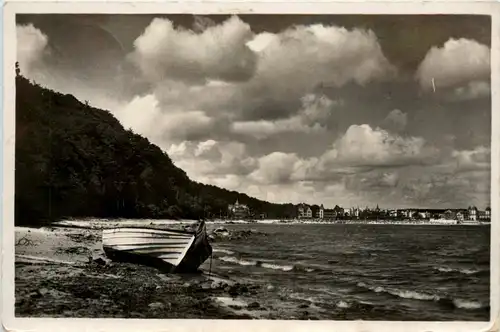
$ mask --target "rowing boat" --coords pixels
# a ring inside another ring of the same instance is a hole
[[[164,229],[141,227],[124,227],[104,229],[102,235],[102,239],[103,249],[107,257],[114,261],[129,262],[152,266],[159,268],[170,273],[185,273],[196,272],[201,264],[212,254],[212,248],[208,241],[205,224],[202,220],[195,231],[189,231],[173,229]]]

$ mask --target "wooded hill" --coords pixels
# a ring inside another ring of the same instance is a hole
[[[175,166],[167,154],[143,137],[125,129],[110,112],[94,108],[70,95],[61,94],[42,87],[21,76],[17,69],[16,87],[15,225],[39,224],[69,217],[125,218],[211,218],[226,214],[228,205],[234,203],[238,199],[240,203],[248,205],[255,215],[266,214],[268,218],[293,217],[297,209],[291,204],[274,204],[253,198],[241,193],[195,182],[189,179],[184,171]]]

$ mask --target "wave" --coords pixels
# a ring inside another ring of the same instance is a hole
[[[475,274],[476,274],[482,271],[481,270],[468,268],[457,268],[459,269],[448,267],[434,267],[434,269],[440,272],[447,273],[452,273],[452,272],[464,274],[468,275]]]
[[[235,254],[234,253],[234,252],[230,250],[224,249],[213,249],[213,252],[217,252],[222,253],[229,255]]]
[[[465,309],[472,310],[479,309],[483,308],[483,304],[477,301],[467,300],[458,299],[454,299],[453,302],[454,306],[461,309]]]
[[[256,266],[272,270],[279,270],[284,272],[297,271],[301,271],[309,273],[317,270],[309,267],[296,265],[284,265],[275,263],[271,261],[265,261],[257,259],[247,259],[249,260],[242,259],[232,256],[224,256],[222,257],[218,257],[219,260],[226,262],[238,264],[244,266]],[[233,253],[232,251],[226,250],[221,249],[220,251],[229,254],[229,252]]]
[[[322,303],[322,302],[321,298],[312,296],[309,296],[305,294],[300,293],[288,292],[284,292],[284,296],[286,293],[286,296],[292,299],[303,301],[306,301],[313,305],[316,304]]]
[[[241,259],[231,256],[225,256],[218,258],[223,261],[228,262],[234,263],[245,266],[253,266],[257,265],[257,262],[255,261],[249,261]]]
[[[442,297],[436,294],[432,294],[410,290],[404,290],[387,288],[380,286],[370,286],[362,282],[358,282],[356,286],[363,288],[373,291],[377,293],[385,293],[402,298],[407,299],[419,300],[428,301],[433,301],[438,303],[442,305],[450,305],[456,308],[470,310],[485,309],[490,306],[485,305],[480,302],[472,300],[456,299],[451,299],[446,297]]]
[[[292,265],[282,265],[266,263],[261,263],[260,266],[264,268],[267,268],[275,270],[281,270],[286,272],[289,271],[293,270],[295,267]]]
[[[370,286],[362,282],[357,282],[357,286],[373,291],[377,293],[387,293],[398,297],[407,299],[424,300],[428,300],[439,301],[440,299],[439,295],[423,293],[411,290],[404,290],[385,288],[381,286]]]
[[[351,306],[352,305],[344,301],[341,300],[337,302],[336,305],[339,308],[350,308]]]

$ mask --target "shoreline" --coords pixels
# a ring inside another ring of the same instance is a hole
[[[276,219],[252,220],[238,220],[216,219],[206,220],[206,225],[239,225],[301,225],[387,225],[410,226],[490,226],[492,222],[476,222],[454,223],[434,221],[366,221],[355,220],[331,221],[309,220],[287,220],[287,221]],[[188,226],[197,223],[197,220],[142,219],[77,219],[73,220],[64,220],[41,226],[43,228],[60,227],[92,229],[98,230],[104,228],[135,226],[154,227],[160,227],[165,226],[182,229],[182,227]],[[16,226],[17,229],[23,226]]]

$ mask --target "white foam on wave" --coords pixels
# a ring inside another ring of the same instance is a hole
[[[266,269],[275,270],[279,270],[285,272],[292,271],[298,269],[309,273],[315,271],[313,268],[307,268],[297,267],[293,265],[284,265],[275,263],[271,260],[261,259],[249,259],[247,260],[235,257],[236,256],[223,256],[221,257],[216,257],[220,260],[226,262],[237,264],[244,266],[258,266]],[[213,250],[230,255],[235,254],[232,251],[223,249],[217,249]]]
[[[241,259],[231,256],[225,256],[218,258],[223,261],[237,264],[245,266],[252,266],[257,264],[257,262],[255,261],[249,261]]]
[[[478,271],[480,270],[469,268],[465,268],[457,269],[449,267],[434,267],[434,269],[445,273],[456,272],[469,275],[471,274],[475,274],[481,271]]]
[[[458,299],[454,299],[453,302],[454,306],[461,309],[466,309],[471,310],[478,309],[482,308],[482,304],[480,302],[476,301],[466,300]]]
[[[467,268],[465,269],[459,269],[459,272],[465,274],[474,274],[479,272],[479,270],[471,269],[467,269]]]
[[[247,306],[247,303],[241,300],[235,299],[228,297],[217,297],[214,299],[225,306],[231,306],[229,305],[245,307]]]
[[[401,298],[419,300],[430,301],[434,301],[436,302],[444,300],[445,301],[449,301],[450,299],[441,297],[437,295],[433,294],[423,293],[411,290],[386,289],[386,288],[379,286],[369,286],[362,282],[358,282],[357,286],[369,289],[378,293],[380,292],[384,292]],[[451,299],[451,301],[456,308],[468,310],[475,310],[483,308],[484,305],[481,302],[473,300],[455,299]]]
[[[440,301],[440,296],[433,294],[428,294],[410,290],[388,289],[381,286],[370,286],[360,281],[356,286],[366,288],[373,291],[377,293],[382,293],[382,292],[390,294],[398,297],[408,299],[425,300]]]
[[[235,254],[234,253],[234,252],[230,250],[224,249],[213,249],[213,252],[217,252],[222,253],[229,255]]]
[[[336,305],[337,307],[342,308],[350,308],[351,306],[350,304],[344,301],[341,300],[337,302]]]
[[[409,290],[387,290],[387,292],[393,295],[403,298],[407,299],[426,300],[439,301],[440,297],[436,295],[432,294],[427,294]]]
[[[263,263],[260,265],[264,268],[266,268],[276,270],[289,271],[293,270],[294,266],[292,265],[282,265],[267,263]]]

